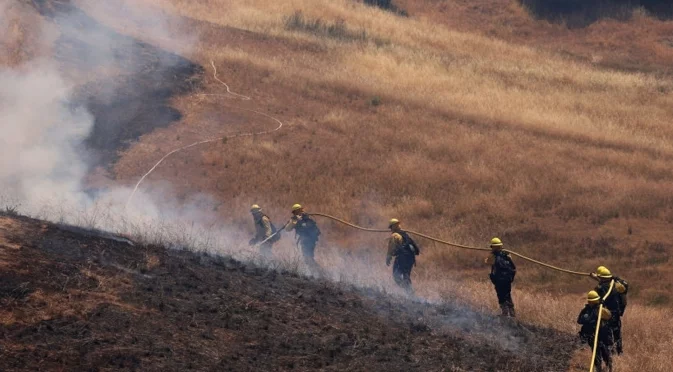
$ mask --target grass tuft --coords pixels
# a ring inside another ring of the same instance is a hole
[[[319,18],[313,19],[308,18],[300,11],[295,11],[292,15],[285,17],[284,23],[287,30],[307,32],[316,36],[329,38],[342,41],[368,41],[368,36],[366,30],[356,31],[350,30],[342,19],[337,20],[334,22],[326,22]]]

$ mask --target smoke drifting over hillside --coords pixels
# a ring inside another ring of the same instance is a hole
[[[163,51],[146,43],[118,33],[95,20],[88,14],[98,12],[115,12],[115,16],[137,27],[146,26],[145,34],[150,38],[175,40],[175,49],[183,50],[194,37],[176,38],[168,33],[164,15],[133,7],[130,2],[113,8],[107,4],[87,2],[85,11],[67,2],[37,1],[33,7],[1,0],[3,32],[0,36],[4,45],[10,45],[15,55],[24,56],[16,65],[6,65],[0,69],[0,125],[3,156],[0,162],[0,191],[5,203],[18,203],[22,212],[49,219],[127,232],[132,227],[155,221],[158,217],[167,222],[178,216],[187,223],[213,221],[202,206],[212,202],[207,196],[196,195],[189,206],[182,205],[161,193],[154,192],[152,197],[140,194],[128,210],[123,205],[130,191],[123,187],[100,190],[87,189],[85,178],[93,165],[108,164],[115,159],[117,151],[139,136],[157,127],[165,126],[179,118],[179,113],[169,107],[167,100],[173,95],[188,91],[192,86],[184,82],[188,76],[199,73],[199,67],[177,55]],[[37,14],[42,14],[42,20],[30,26],[37,39],[29,43],[18,41],[27,28],[26,22]],[[42,44],[50,46],[51,53],[25,53],[27,48]],[[11,20],[5,10],[12,8]]]
[[[86,173],[87,168],[84,162],[86,155],[81,145],[93,126],[93,118],[84,108],[71,105],[70,101],[72,89],[50,61],[31,61],[20,70],[6,70],[0,72],[0,122],[2,122],[2,145],[4,155],[0,164],[0,176],[3,192],[19,200],[35,205],[40,204],[40,200],[55,197],[66,199],[67,203],[82,203],[81,182]]]

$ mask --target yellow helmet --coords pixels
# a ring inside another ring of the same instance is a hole
[[[389,222],[389,228],[393,227],[395,225],[399,224],[400,222],[398,219],[394,218],[392,218]]]
[[[610,279],[613,277],[610,271],[604,266],[599,266],[596,271],[596,276],[600,278],[606,279]]]
[[[503,244],[500,238],[496,237],[495,237],[491,239],[490,244],[491,247],[502,247],[503,245]]]
[[[298,210],[302,209],[302,206],[299,204],[294,204],[292,207],[292,212],[298,211]]]
[[[588,292],[587,297],[588,303],[592,304],[597,303],[600,301],[600,297],[598,293],[596,291],[592,290],[593,291]]]
[[[252,205],[250,210],[253,212],[257,211],[261,211],[261,207],[259,205],[255,204],[253,205]]]

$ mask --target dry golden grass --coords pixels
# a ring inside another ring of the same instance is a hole
[[[26,61],[48,53],[45,47],[49,40],[42,38],[39,28],[32,26],[40,23],[39,16],[27,5],[21,2],[12,2],[3,0],[0,4],[0,47],[0,66],[16,66]]]
[[[635,304],[629,306],[623,322],[625,354],[615,358],[615,365],[618,371],[666,371],[670,369],[670,358],[667,354],[673,345],[673,327],[666,319],[669,310],[661,310]],[[579,312],[583,306],[584,297],[580,295],[571,295],[549,292],[533,293],[515,290],[514,297],[519,317],[523,321],[573,334],[579,331],[576,321]],[[470,282],[457,284],[443,279],[439,280],[428,280],[424,291],[441,293],[448,297],[458,298],[478,308],[488,309],[497,306],[490,284]],[[586,371],[591,357],[590,351],[586,347],[574,357],[571,370]]]
[[[250,224],[243,212],[252,201],[261,203],[280,222],[287,206],[299,200],[313,210],[326,211],[366,225],[381,225],[389,216],[400,216],[411,227],[459,242],[482,244],[492,235],[501,235],[517,250],[566,267],[588,271],[604,263],[633,282],[632,303],[624,323],[627,354],[617,361],[620,371],[666,371],[672,360],[666,356],[673,331],[666,321],[669,308],[666,287],[673,274],[667,267],[671,238],[673,177],[668,165],[673,154],[670,115],[672,81],[651,74],[610,71],[549,52],[456,31],[419,19],[406,19],[346,1],[216,1],[200,2],[147,0],[182,16],[229,28],[244,29],[273,38],[266,44],[258,44],[255,38],[236,42],[202,37],[192,56],[204,65],[212,58],[238,92],[253,93],[257,104],[291,123],[287,131],[270,138],[234,142],[204,151],[209,160],[220,150],[226,166],[209,166],[208,179],[196,176],[187,190],[214,190],[220,199],[229,201],[222,217],[242,226]],[[591,282],[522,263],[515,300],[522,320],[575,333],[575,319]],[[495,308],[493,292],[486,280],[481,257],[428,244],[419,264],[417,285],[425,295],[457,296],[478,307]],[[371,41],[347,42],[284,27],[284,19],[299,9],[307,18],[335,22],[341,18],[350,30],[365,30]],[[340,246],[380,247],[382,238],[361,235],[327,222],[325,242],[339,242]],[[223,124],[198,120],[199,110],[210,111],[217,101],[193,111],[187,122],[213,132]],[[138,175],[122,160],[116,169],[120,176]],[[576,369],[585,368],[588,352],[578,355]],[[177,107],[190,107],[193,97],[178,98]],[[173,164],[179,169],[191,155],[185,154]],[[446,279],[451,276],[462,278],[459,284]],[[170,165],[159,178],[168,177]],[[142,141],[152,143],[153,134]],[[132,148],[125,158],[135,156]]]
[[[250,230],[249,204],[260,203],[278,224],[288,215],[287,207],[300,201],[310,210],[328,212],[364,225],[383,226],[388,217],[400,217],[410,228],[458,242],[483,245],[494,234],[502,237],[510,248],[555,264],[588,272],[603,263],[633,283],[632,303],[624,323],[628,354],[618,360],[619,371],[667,371],[673,360],[668,356],[673,332],[667,319],[672,273],[668,264],[673,238],[673,175],[669,170],[673,152],[673,129],[670,125],[673,81],[658,74],[614,71],[551,51],[448,28],[431,17],[404,18],[347,0],[142,0],[144,4],[175,16],[175,35],[188,30],[200,35],[187,56],[207,67],[212,59],[234,91],[254,97],[250,103],[195,95],[176,98],[173,104],[185,114],[178,124],[147,135],[125,153],[115,167],[116,177],[131,184],[166,152],[197,139],[240,130],[267,129],[275,123],[235,108],[246,107],[265,111],[288,123],[287,129],[271,136],[230,141],[175,154],[150,179],[171,181],[182,198],[199,190],[210,193],[225,204],[219,210],[225,223]],[[522,320],[575,333],[575,320],[591,282],[522,263],[515,298]],[[456,296],[478,307],[495,308],[482,256],[425,243],[415,282],[423,295]],[[383,236],[360,234],[322,220],[325,244],[336,244],[384,260]],[[348,30],[366,31],[367,39],[345,40],[286,26],[286,19],[298,10],[308,19],[332,24],[341,20]],[[208,93],[222,93],[222,86],[208,76],[203,90]],[[556,26],[526,23],[528,30],[547,30]],[[94,15],[114,28],[117,20],[105,14]],[[124,32],[147,39],[142,29],[124,28]],[[148,39],[153,43],[171,49],[170,39]],[[326,266],[334,263],[318,251],[318,259]],[[624,40],[607,45],[624,46]]]
[[[272,139],[260,138],[253,147],[250,139],[216,146],[230,159],[214,170],[221,177],[236,177],[236,181],[223,186],[222,196],[237,196],[232,207],[245,207],[251,198],[262,198],[273,209],[301,199],[313,207],[355,219],[360,212],[382,217],[397,215],[436,234],[479,243],[494,233],[518,235],[516,245],[526,245],[525,234],[538,229],[557,246],[575,236],[564,231],[570,227],[593,239],[617,220],[638,225],[636,231],[648,230],[646,224],[657,221],[667,226],[673,217],[668,204],[672,180],[667,168],[671,153],[671,129],[667,123],[671,81],[649,75],[606,71],[552,54],[483,37],[452,31],[422,20],[404,19],[374,9],[345,2],[182,2],[152,1],[186,17],[272,36],[272,42],[257,46],[254,38],[235,43],[202,37],[192,57],[206,65],[212,57],[222,67],[243,70],[237,74],[226,71],[228,81],[241,92],[256,92],[259,105],[285,112],[291,128]],[[365,29],[369,35],[389,40],[389,45],[346,43],[284,28],[284,18],[299,8],[305,16],[333,21],[341,17],[351,29]],[[195,96],[178,99],[176,105],[187,112],[185,123],[214,134],[223,124],[201,120],[199,112],[217,110],[218,100],[199,100],[202,107],[194,107]],[[246,171],[265,150],[277,167],[269,173]],[[606,231],[631,245],[644,238],[625,236],[626,231]],[[620,246],[613,241],[606,249],[622,260]],[[305,161],[293,151],[299,142],[311,161]],[[216,177],[193,180],[206,190]],[[374,199],[369,211],[360,211],[359,204]],[[573,241],[565,242],[591,248],[591,242]],[[371,106],[371,97],[381,97],[381,106]],[[289,187],[297,182],[306,186],[300,192]],[[209,159],[218,157],[211,147],[204,156]],[[155,149],[157,155],[170,148],[168,144]],[[176,163],[189,164],[190,153]],[[655,240],[667,241],[668,236],[660,233]],[[269,124],[253,119],[259,129]],[[123,159],[117,170],[126,175]],[[293,45],[320,47],[300,49]],[[275,175],[277,168],[289,170]],[[582,266],[592,267],[599,259]]]

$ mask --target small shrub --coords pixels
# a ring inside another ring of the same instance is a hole
[[[655,295],[649,299],[648,304],[650,306],[665,306],[669,304],[670,304],[670,296],[666,294],[660,293]]]
[[[382,102],[380,97],[378,96],[376,96],[372,98],[370,102],[371,106],[375,106],[374,107],[381,105]]]
[[[0,215],[15,217],[20,215],[19,214],[18,210],[19,206],[17,205],[13,205],[9,206],[5,206],[3,210],[0,211]]]
[[[407,17],[409,16],[408,12],[404,9],[400,9],[394,4],[392,0],[363,0],[366,5],[377,7],[384,10],[392,12],[400,16]]]
[[[320,19],[310,19],[305,17],[301,11],[296,11],[295,13],[285,18],[285,29],[292,30],[301,31],[313,34],[317,36],[330,38],[345,41],[366,41],[368,36],[365,30],[355,31],[349,29],[343,20],[338,20],[333,23],[326,22]]]

